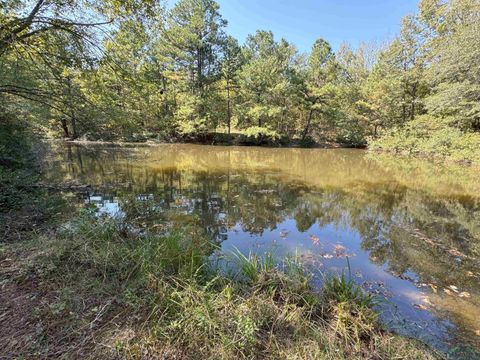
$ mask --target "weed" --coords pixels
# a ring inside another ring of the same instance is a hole
[[[297,257],[289,257],[277,264],[270,252],[261,257],[251,253],[247,256],[236,251],[234,255],[240,272],[235,276],[223,275],[209,266],[209,256],[215,248],[193,228],[174,230],[164,234],[146,231],[139,233],[135,227],[120,220],[95,216],[91,211],[82,211],[77,218],[53,237],[41,237],[36,240],[36,246],[42,249],[42,255],[37,256],[32,267],[45,270],[37,272],[40,282],[56,295],[55,300],[39,306],[38,315],[43,321],[52,323],[50,333],[42,335],[43,355],[50,355],[50,345],[65,341],[65,348],[59,352],[67,357],[73,356],[72,350],[78,345],[93,358],[148,358],[223,359],[246,358],[273,359],[309,359],[326,358],[335,359],[375,357],[388,358],[394,355],[407,359],[435,359],[436,355],[418,344],[383,332],[378,326],[372,306],[373,300],[344,276],[328,279],[321,295],[310,286],[310,277]],[[72,346],[70,337],[63,335],[58,340],[56,334],[73,333],[78,335],[77,345]]]

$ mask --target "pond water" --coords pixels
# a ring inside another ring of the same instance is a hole
[[[103,145],[59,145],[54,151],[50,175],[58,180],[90,185],[84,195],[85,202],[94,205],[100,213],[115,216],[125,216],[129,201],[149,202],[161,209],[161,216],[141,217],[142,221],[158,224],[173,222],[181,225],[195,222],[223,253],[239,250],[246,254],[253,252],[261,255],[270,250],[278,259],[290,254],[299,255],[314,274],[313,283],[319,285],[325,273],[348,271],[364,289],[379,296],[382,322],[389,328],[399,333],[415,337],[457,358],[480,358],[480,205],[480,170],[453,165],[441,165],[419,160],[377,155],[373,156],[362,150],[336,149],[275,149],[248,147],[225,147],[194,145],[167,145],[136,147],[115,147]],[[351,269],[347,271],[347,256]]]

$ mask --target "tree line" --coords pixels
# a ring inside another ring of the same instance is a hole
[[[308,53],[303,53],[285,39],[276,39],[271,31],[260,30],[248,36],[243,45],[226,33],[226,23],[215,0],[178,0],[171,9],[155,0],[94,0],[72,1],[48,0],[0,0],[0,105],[3,111],[31,123],[44,132],[69,138],[144,140],[148,138],[187,140],[207,138],[211,133],[240,134],[245,141],[277,143],[296,141],[302,144],[329,142],[407,152],[438,153],[460,160],[477,161],[480,136],[480,2],[476,0],[421,0],[416,14],[403,18],[399,34],[394,39],[379,46],[364,43],[354,48],[345,43],[335,52],[325,39],[317,39]]]

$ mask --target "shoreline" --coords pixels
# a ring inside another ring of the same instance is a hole
[[[106,145],[114,147],[153,147],[163,145],[186,145],[213,146],[236,147],[275,149],[349,149],[362,150],[370,154],[387,155],[407,159],[409,158],[428,161],[438,165],[449,164],[454,164],[466,167],[480,167],[480,165],[470,161],[448,159],[440,155],[425,153],[412,153],[375,149],[371,149],[367,146],[363,147],[357,147],[347,146],[337,143],[317,143],[313,146],[303,147],[293,143],[286,145],[261,145],[239,144],[216,143],[194,142],[174,142],[158,141],[132,142],[125,141],[79,140],[57,139],[47,139],[47,141],[62,142],[66,144],[81,145]]]
[[[356,147],[348,146],[337,143],[317,143],[311,146],[303,147],[296,143],[292,143],[284,145],[254,144],[231,143],[219,142],[208,143],[206,142],[184,141],[186,142],[177,141],[173,142],[161,141],[152,141],[148,140],[143,142],[119,141],[115,140],[111,141],[95,140],[80,140],[58,139],[52,139],[53,141],[62,142],[69,144],[90,145],[94,145],[96,144],[101,145],[124,146],[142,146],[171,145],[181,145],[188,144],[195,145],[218,146],[256,147],[265,148],[293,148],[316,149],[357,149],[366,150],[368,147]]]
[[[63,208],[62,212],[53,214],[40,232],[25,233],[17,240],[8,242],[0,255],[0,277],[3,281],[2,306],[6,314],[1,321],[0,344],[6,353],[14,357],[85,356],[95,358],[140,358],[147,353],[162,358],[196,359],[200,353],[202,358],[233,358],[254,356],[260,359],[278,358],[284,355],[315,354],[315,358],[327,355],[332,358],[366,358],[368,353],[384,359],[401,354],[404,359],[442,359],[443,355],[421,341],[387,331],[378,321],[372,298],[347,280],[334,277],[318,292],[308,284],[308,275],[296,258],[284,259],[285,271],[271,264],[268,258],[236,255],[240,274],[230,277],[205,268],[205,258],[211,247],[204,237],[194,235],[194,229],[184,229],[179,233],[169,230],[160,232],[156,227],[148,228],[148,236],[125,230],[115,219],[99,218],[82,210],[70,200],[57,203],[57,211]],[[64,230],[52,231],[58,223],[69,224]],[[14,332],[16,337],[15,346],[8,340]]]

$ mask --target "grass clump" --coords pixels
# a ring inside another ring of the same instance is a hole
[[[310,286],[310,277],[296,258],[288,258],[281,264],[276,263],[270,253],[265,256],[234,254],[236,274],[226,276],[212,266],[209,258],[215,248],[194,227],[162,233],[146,231],[139,232],[132,226],[117,219],[98,217],[90,211],[84,211],[57,234],[42,237],[33,244],[43,252],[29,263],[30,273],[36,273],[37,279],[53,296],[36,310],[37,320],[49,324],[41,339],[29,342],[41,356],[61,355],[67,358],[81,354],[93,358],[242,359],[331,359],[390,358],[394,355],[408,359],[433,359],[437,356],[418,343],[386,333],[377,323],[370,299],[358,286],[342,277],[328,279],[323,290],[317,291]],[[34,350],[28,349],[14,355],[30,357]]]
[[[375,300],[371,295],[366,293],[355,283],[353,279],[347,279],[344,273],[340,276],[334,276],[326,279],[323,285],[322,296],[328,307],[327,315],[336,334],[348,344],[349,343],[358,348],[364,342],[368,342],[375,338],[378,327],[377,321],[378,317],[373,308],[375,304]]]

